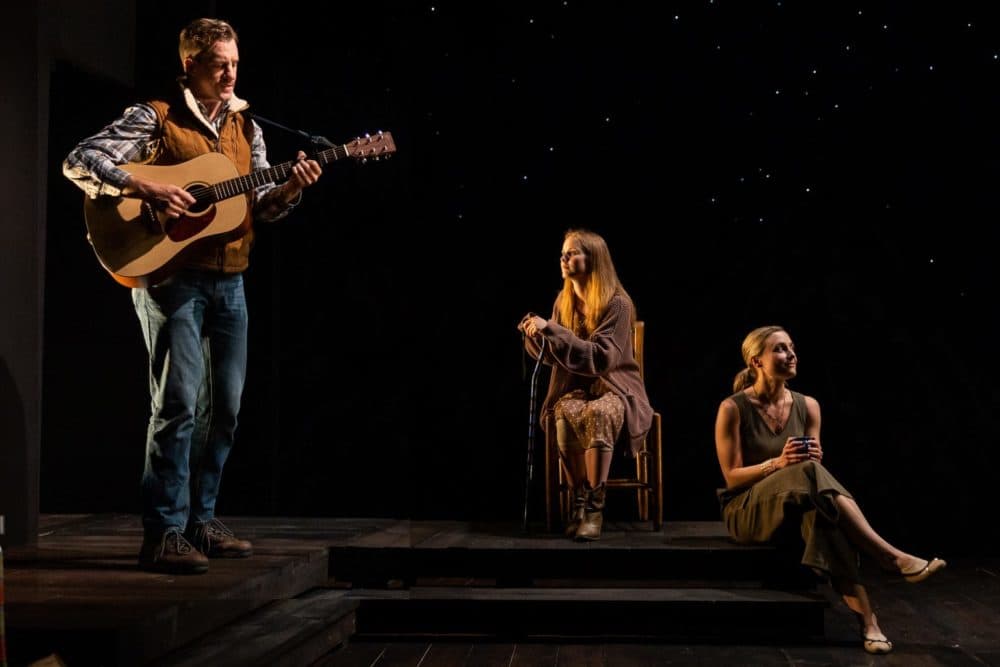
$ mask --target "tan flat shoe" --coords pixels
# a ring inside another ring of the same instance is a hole
[[[858,624],[859,633],[863,641],[863,648],[867,653],[877,655],[887,654],[893,650],[893,644],[883,634],[881,638],[877,638],[867,635],[865,629],[865,624],[863,615],[858,612],[851,610]]]
[[[943,560],[935,557],[925,563],[923,567],[910,572],[900,571],[900,573],[907,582],[914,583],[918,583],[926,579],[936,572],[946,567],[947,563]]]
[[[880,655],[890,653],[893,649],[893,643],[887,639],[880,639],[865,637],[863,637],[863,647],[866,652],[870,654]]]

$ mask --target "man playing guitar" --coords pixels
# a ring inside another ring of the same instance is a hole
[[[138,557],[141,569],[173,573],[201,573],[207,571],[210,558],[250,557],[253,545],[237,537],[214,516],[223,467],[233,444],[245,376],[247,347],[247,314],[242,274],[247,267],[253,234],[252,221],[274,221],[286,215],[300,199],[303,189],[317,182],[323,172],[319,163],[300,152],[282,184],[265,183],[236,198],[246,202],[245,218],[236,233],[204,237],[184,248],[167,270],[134,282],[132,297],[148,351],[152,413],[149,421],[142,489],[144,540]],[[233,163],[238,176],[269,168],[261,128],[244,113],[249,105],[234,94],[239,58],[236,33],[228,22],[205,18],[194,20],[180,32],[179,51],[184,73],[175,96],[132,106],[118,119],[94,135],[80,142],[64,160],[64,174],[92,199],[141,200],[168,221],[186,216],[199,200],[186,188],[128,170],[128,163],[175,165],[212,153],[220,153]]]

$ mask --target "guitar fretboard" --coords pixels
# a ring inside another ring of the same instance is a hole
[[[191,194],[200,200],[207,199],[214,201],[221,201],[239,195],[266,184],[287,180],[290,176],[293,168],[297,161],[289,161],[265,169],[259,170],[243,176],[217,183],[209,187],[192,191]],[[316,154],[315,159],[322,165],[347,157],[350,153],[345,145],[331,147]]]

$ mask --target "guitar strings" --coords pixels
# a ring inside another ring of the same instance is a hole
[[[295,164],[293,160],[263,170],[211,185],[194,188],[187,191],[198,200],[202,200],[212,197],[217,200],[225,198],[224,193],[228,191],[228,186],[221,189],[218,187],[227,184],[239,184],[237,190],[232,194],[238,194],[247,190],[247,186],[254,186],[254,176],[267,176],[263,181],[255,185],[263,185],[274,181],[273,175],[278,175],[282,178],[286,178],[290,172],[291,167]],[[336,159],[347,157],[348,153],[345,147],[334,147],[317,153],[325,162],[329,162],[331,158]]]

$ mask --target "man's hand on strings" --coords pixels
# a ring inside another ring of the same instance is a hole
[[[127,196],[138,196],[148,201],[171,218],[178,218],[186,212],[188,208],[196,203],[196,198],[184,189],[176,185],[154,181],[131,174],[123,192]]]
[[[299,196],[303,189],[316,183],[322,174],[322,169],[317,161],[307,158],[306,152],[298,151],[297,160],[292,168],[292,173],[289,179],[282,187],[282,193],[284,201],[290,204]]]

